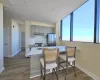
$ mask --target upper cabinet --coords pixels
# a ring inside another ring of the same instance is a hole
[[[35,35],[39,35],[44,36],[48,34],[49,33],[54,33],[54,28],[52,27],[48,27],[40,26],[32,25],[31,28],[31,36],[33,37]]]

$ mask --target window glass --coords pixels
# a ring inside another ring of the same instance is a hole
[[[74,12],[73,27],[73,41],[77,41],[88,42],[93,42],[94,40],[94,8],[95,6],[94,1],[96,0],[90,0],[84,4],[79,8],[75,11]]]
[[[98,0],[99,4],[99,44],[100,42],[100,0]]]
[[[63,19],[62,22],[62,40],[68,40],[69,42],[70,38],[70,15],[69,15]]]

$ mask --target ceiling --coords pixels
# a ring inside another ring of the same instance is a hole
[[[62,19],[69,14],[74,10],[80,6],[88,0],[0,0],[4,5],[5,10],[6,10],[11,14],[14,19],[26,21],[24,20],[30,20],[39,22],[52,23],[52,24],[57,22],[58,21]]]

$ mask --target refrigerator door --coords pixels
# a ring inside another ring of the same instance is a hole
[[[47,38],[47,42],[48,46],[55,46],[56,44],[56,35],[52,33],[53,34],[48,34]]]

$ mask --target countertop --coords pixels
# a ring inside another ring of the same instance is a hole
[[[64,52],[65,50],[65,46],[51,46],[49,47],[34,47],[30,50],[28,54],[29,56],[32,55],[38,54],[42,54],[42,52],[43,48],[59,48],[60,53],[61,52]]]

